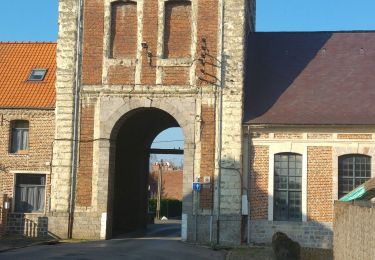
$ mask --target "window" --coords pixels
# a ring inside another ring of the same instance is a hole
[[[15,211],[18,212],[28,213],[35,212],[40,212],[44,211],[45,201],[45,188],[46,176],[41,174],[16,174],[16,182],[15,205]]]
[[[12,126],[11,135],[12,133],[11,140],[11,153],[19,153],[19,152],[28,150],[29,134],[29,122],[24,120],[18,120],[12,122]]]
[[[354,154],[349,155],[339,156],[338,188],[338,194],[339,198],[340,198],[347,194],[360,185],[371,178],[371,157],[364,155]]]
[[[283,153],[274,155],[274,220],[281,220],[302,221],[302,216],[301,212],[302,204],[301,192],[302,188],[302,156],[298,154],[288,153]]]
[[[42,81],[44,78],[47,71],[47,69],[41,69],[37,68],[39,69],[32,69],[31,74],[29,76],[28,80],[31,81]]]

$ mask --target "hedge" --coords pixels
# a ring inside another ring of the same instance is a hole
[[[173,199],[162,199],[161,202],[161,208],[160,217],[165,216],[168,218],[180,218],[182,213],[182,201]],[[155,199],[149,199],[149,212],[155,212],[156,215],[156,210],[157,200]]]

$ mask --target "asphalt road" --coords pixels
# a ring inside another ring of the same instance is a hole
[[[54,245],[46,245],[36,246],[20,249],[0,253],[0,259],[109,259],[186,259],[190,260],[201,259],[216,259],[220,260],[225,258],[225,252],[221,251],[215,251],[209,248],[192,245],[180,242],[180,223],[165,223],[163,224],[157,224],[150,227],[146,234],[141,234],[137,233],[104,241],[96,241],[76,243],[62,243]]]

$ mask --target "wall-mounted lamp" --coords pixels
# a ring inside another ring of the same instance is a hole
[[[151,66],[152,60],[152,55],[151,48],[149,47],[147,42],[142,42],[141,45],[143,49],[146,49],[147,53],[147,61],[150,66]]]

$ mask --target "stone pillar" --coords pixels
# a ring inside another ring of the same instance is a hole
[[[222,85],[223,89],[221,113],[219,108],[218,118],[223,122],[218,124],[221,141],[220,171],[221,177],[220,190],[220,194],[214,197],[220,196],[220,200],[216,201],[216,208],[220,207],[219,243],[224,244],[241,244],[241,192],[242,138],[243,90],[245,27],[245,7],[246,1],[242,0],[234,0],[232,1],[224,1],[224,27],[222,28],[223,38],[222,46],[223,52],[221,57],[222,69]]]
[[[55,140],[53,150],[53,163],[51,185],[51,211],[49,223],[49,231],[54,234],[60,237],[65,237],[67,229],[67,214],[69,207],[71,162],[72,154],[73,120],[74,98],[75,71],[77,35],[77,30],[78,0],[59,0],[59,29],[57,47],[57,62],[56,85],[56,121]]]

